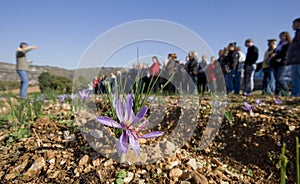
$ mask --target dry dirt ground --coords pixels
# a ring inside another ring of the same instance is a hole
[[[287,169],[287,183],[294,184],[296,179],[295,154],[295,137],[300,135],[300,98],[276,97],[282,99],[282,104],[274,104],[274,97],[258,97],[264,102],[253,110],[252,116],[241,108],[244,101],[254,105],[257,96],[252,97],[230,96],[228,110],[232,117],[228,119],[224,118],[220,130],[212,143],[203,150],[197,150],[202,132],[206,124],[210,106],[209,97],[203,99],[199,108],[200,117],[197,121],[197,128],[193,137],[181,148],[177,150],[175,154],[160,160],[152,164],[142,165],[131,165],[121,164],[98,153],[85,140],[75,124],[71,123],[77,116],[71,116],[64,122],[66,111],[56,108],[54,104],[47,108],[46,115],[37,119],[29,125],[31,136],[27,138],[22,138],[10,145],[5,144],[13,131],[10,122],[0,122],[0,183],[123,183],[171,183],[192,184],[196,183],[203,184],[210,183],[214,184],[245,183],[255,183],[270,184],[279,183],[280,173],[280,156],[283,143],[287,145],[286,156],[288,160]],[[161,123],[160,127],[168,127],[167,122],[176,123],[177,112],[178,108],[171,105],[168,109],[170,115]],[[102,112],[108,111],[107,105],[97,101]],[[161,128],[161,130],[168,134],[167,128]]]

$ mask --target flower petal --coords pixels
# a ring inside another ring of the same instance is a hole
[[[252,109],[251,105],[246,102],[244,102],[244,106],[242,107],[243,109],[248,111]]]
[[[262,103],[262,100],[261,99],[257,99],[256,101],[256,105],[257,103],[258,105]]]
[[[115,109],[117,116],[120,121],[120,122],[124,122],[123,108],[121,102],[120,98],[119,100],[117,100],[115,105]]]
[[[129,142],[130,146],[137,155],[140,155],[140,146],[137,135],[136,135],[134,131],[132,131],[128,130],[127,133],[128,135],[129,133]]]
[[[127,121],[132,122],[134,113],[133,113],[132,109],[133,105],[133,96],[131,93],[126,100],[125,104],[124,105],[124,120]]]
[[[146,114],[148,110],[148,107],[147,106],[143,106],[137,114],[132,121],[131,125],[129,126],[133,126],[143,118]]]
[[[146,128],[147,124],[148,124],[148,120],[146,120],[140,124],[136,129],[137,132],[139,132]]]
[[[102,116],[100,117],[96,117],[96,120],[100,123],[107,126],[117,128],[122,128],[122,126],[118,123],[116,122],[112,119],[108,117]]]
[[[123,131],[119,139],[116,144],[116,146],[117,152],[120,157],[121,153],[127,153],[128,151],[128,137],[126,133],[124,132],[126,131]]]
[[[155,132],[151,132],[141,136],[138,137],[140,138],[155,138],[163,135],[164,133],[165,132],[157,131],[153,131]]]

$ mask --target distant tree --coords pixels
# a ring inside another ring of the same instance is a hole
[[[44,72],[38,77],[39,85],[40,89],[42,93],[46,92],[50,90],[54,90],[62,93],[69,93],[71,88],[72,82],[71,80],[64,76],[52,75],[48,72]]]
[[[41,74],[40,74],[39,78],[38,76],[39,87],[42,93],[43,93],[51,89],[52,85],[51,87],[52,83],[52,76],[49,72],[45,72]]]

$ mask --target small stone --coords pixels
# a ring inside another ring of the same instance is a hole
[[[88,155],[84,155],[80,160],[78,165],[80,166],[78,167],[87,167],[90,160],[90,157]]]
[[[83,172],[86,174],[90,173],[92,170],[92,166],[87,166],[89,167],[84,168]]]
[[[130,172],[129,173],[128,171],[127,176],[128,177],[124,178],[124,182],[127,183],[131,182],[134,176],[134,173]]]
[[[292,133],[296,128],[295,126],[291,125],[290,124],[289,129]]]
[[[48,161],[50,164],[54,164],[55,162],[55,158],[53,158]]]
[[[63,165],[67,162],[65,161],[64,160],[60,162],[60,165]]]
[[[204,176],[196,171],[192,171],[191,176],[192,174],[192,178],[193,184],[208,184],[208,182],[205,176]]]
[[[29,181],[32,178],[39,175],[41,171],[45,165],[45,161],[44,158],[41,157],[35,160],[35,161],[27,171],[24,175],[23,178],[25,181]]]
[[[95,167],[100,166],[101,162],[99,158],[97,158],[97,159],[92,161],[93,166]]]
[[[178,179],[183,173],[183,171],[181,169],[177,168],[172,168],[174,169],[170,170],[169,177],[175,179],[175,178]]]
[[[108,159],[110,160],[107,160],[104,164],[105,167],[110,166],[113,164],[113,160],[112,159]]]
[[[198,168],[196,159],[192,158],[192,160],[191,158],[187,164],[188,165],[194,169],[195,170]]]
[[[169,167],[168,165],[168,169],[171,169],[175,167],[176,165],[177,167],[179,163],[176,159],[176,161],[170,162]]]

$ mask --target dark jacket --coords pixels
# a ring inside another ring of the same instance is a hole
[[[300,29],[298,29],[297,31],[296,29],[295,37],[293,39],[292,43],[291,43],[289,48],[288,53],[286,64],[287,65],[289,65],[300,64]]]
[[[197,70],[198,60],[196,59],[191,59],[188,64],[187,67],[188,74],[191,76],[196,76],[197,74]]]
[[[288,49],[290,44],[288,43],[285,44],[281,46],[278,46],[282,48],[278,49],[275,49],[274,53],[276,54],[275,57],[273,57],[270,61],[270,65],[274,67],[280,66],[284,66],[286,62],[286,58]]]
[[[259,55],[258,53],[258,49],[257,47],[253,45],[254,46],[249,47],[247,51],[246,57],[244,65],[244,69],[246,69],[247,66],[250,66],[256,63],[257,60]]]
[[[227,66],[228,68],[228,70],[236,69],[236,67],[238,63],[238,55],[237,51],[233,50],[232,50],[230,51],[229,51],[227,55],[224,57],[223,62],[223,72],[227,73],[225,72],[227,71],[224,71]]]

